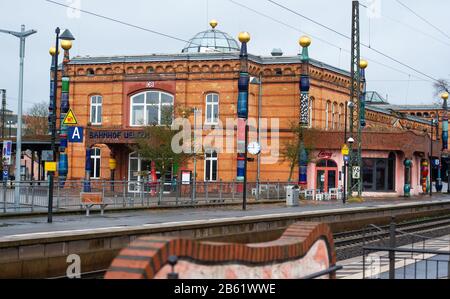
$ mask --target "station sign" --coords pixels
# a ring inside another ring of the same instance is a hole
[[[341,150],[343,156],[348,156],[349,154],[349,149],[347,145],[345,143],[342,148],[342,152]]]
[[[68,134],[68,141],[72,143],[83,143],[84,131],[83,127],[79,127],[73,126],[75,127],[69,127]]]
[[[42,161],[47,162],[55,161],[54,160],[53,155],[53,151],[49,150],[45,150],[43,151],[42,152]]]
[[[48,172],[56,172],[57,170],[57,163],[55,162],[45,162],[45,171]]]
[[[2,178],[3,176],[3,181],[8,181],[9,177],[9,171],[10,170],[7,169],[3,170],[3,174]]]

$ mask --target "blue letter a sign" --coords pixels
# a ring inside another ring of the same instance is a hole
[[[81,127],[69,127],[69,132],[68,136],[69,142],[74,143],[82,143],[83,141],[83,128]]]

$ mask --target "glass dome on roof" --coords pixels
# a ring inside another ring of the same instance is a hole
[[[190,40],[187,45],[183,48],[182,53],[198,53],[221,52],[239,52],[240,48],[238,42],[234,39],[228,34],[219,30],[215,29],[211,29],[199,33]]]

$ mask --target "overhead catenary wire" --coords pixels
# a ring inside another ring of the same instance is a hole
[[[319,37],[315,35],[310,34],[295,27],[287,23],[270,16],[257,10],[240,3],[233,0],[228,0],[229,2],[253,12],[261,16],[269,19],[275,22],[285,26],[302,34],[306,34],[337,49],[340,51],[339,55],[342,55],[342,51],[350,55],[350,51]],[[424,78],[419,77],[398,69],[394,67],[378,61],[373,59],[369,60],[374,63],[397,72],[422,80]],[[428,79],[429,83],[434,81]],[[339,68],[340,64],[341,57],[339,59]]]
[[[110,17],[93,12],[81,9],[79,9],[80,12],[117,23],[130,27],[148,32],[168,38],[178,41],[186,43],[190,42],[195,45],[202,46],[202,45],[168,34],[160,32],[155,30],[142,27],[143,26],[136,25]],[[231,0],[228,1],[245,8],[265,17],[299,32],[306,34],[306,32],[299,30],[293,26],[284,22],[278,20],[272,17],[257,11],[249,7]],[[312,37],[325,43],[347,53],[351,52],[339,46],[329,42],[319,37],[314,35],[308,34]],[[412,75],[391,66],[372,59],[369,59],[373,62],[380,65],[395,71],[402,73],[406,75]],[[67,8],[73,8],[72,6],[55,1],[51,0],[45,0],[46,2]],[[424,76],[433,80],[435,80],[434,78],[430,77],[425,74],[418,72]],[[222,51],[215,49],[210,49],[216,52],[223,53]],[[423,79],[413,75],[412,76],[418,79]],[[347,38],[344,34],[343,36]],[[330,28],[331,30],[336,31],[334,30]]]
[[[267,2],[271,3],[279,7],[296,15],[309,21],[338,35],[351,41],[351,37],[336,30],[330,27],[312,19],[292,9],[273,0],[267,0]],[[421,75],[430,79],[435,82],[439,81],[435,78],[409,65],[383,52],[379,50],[364,43],[361,43],[361,45],[384,57],[397,63]]]
[[[161,36],[174,40],[199,46],[200,46],[204,47],[200,44],[168,34],[151,29],[147,28],[137,25],[132,24],[128,22],[96,13],[78,8],[75,8],[78,10],[83,13],[90,15],[107,20],[124,25],[130,27],[148,32]],[[56,1],[50,0],[45,0],[46,2],[67,8],[75,9],[70,5],[61,3]],[[223,53],[223,52],[217,49],[213,48],[207,48],[209,49],[216,52]]]
[[[433,24],[425,18],[420,15],[408,6],[399,0],[396,0],[397,4],[398,3],[413,14],[424,22],[426,23],[435,29],[447,38],[450,39],[450,36],[445,32],[438,27]]]
[[[384,14],[382,16],[380,13],[380,17],[381,17],[395,23],[399,24],[412,30],[416,33],[419,33],[432,39],[440,43],[449,47],[450,47],[450,43],[444,41],[416,27],[397,19],[391,17]],[[360,2],[360,6],[366,9],[370,9],[369,8],[368,6],[361,3]],[[369,19],[369,26],[370,24],[370,17]]]

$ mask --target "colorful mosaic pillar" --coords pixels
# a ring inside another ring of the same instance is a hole
[[[244,182],[246,177],[246,169],[247,151],[246,147],[247,141],[247,130],[248,108],[248,101],[249,81],[250,81],[248,69],[248,59],[247,44],[250,39],[250,35],[247,33],[240,33],[239,38],[242,44],[240,54],[240,74],[238,82],[238,92],[239,90],[237,107],[238,121],[237,160],[237,182]]]
[[[299,177],[298,184],[306,189],[307,185],[307,177],[308,155],[304,143],[304,130],[308,128],[309,124],[309,93],[310,87],[309,64],[309,55],[308,48],[311,43],[311,39],[305,36],[300,39],[299,43],[302,48],[301,60],[302,62],[302,71],[300,81],[300,124],[299,153],[298,161],[299,165]]]
[[[405,159],[404,163],[405,169],[405,174],[404,191],[404,195],[405,197],[409,197],[411,196],[410,192],[411,190],[411,175],[412,161],[409,159]]]
[[[421,181],[422,189],[423,193],[427,193],[429,190],[429,183],[428,179],[429,171],[429,162],[426,160],[422,160],[421,163]]]
[[[63,47],[64,51],[64,56],[62,74],[62,89],[60,107],[60,138],[59,157],[58,170],[59,178],[59,182],[60,188],[64,188],[65,183],[67,179],[68,171],[68,155],[67,151],[68,143],[68,127],[63,123],[66,116],[69,111],[70,107],[69,101],[70,81],[68,74],[68,64],[70,61],[70,56],[69,51],[72,46],[72,42],[62,42],[61,46]]]

